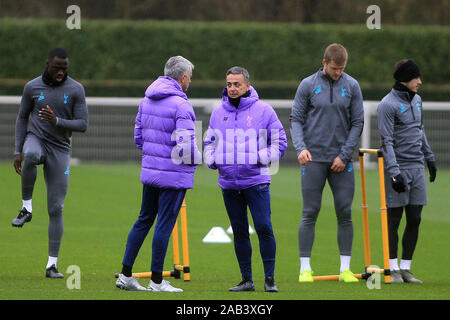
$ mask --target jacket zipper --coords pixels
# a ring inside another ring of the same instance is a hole
[[[333,103],[333,81],[330,80],[330,103]]]
[[[412,103],[410,103],[410,107],[413,118],[414,121],[415,119],[416,121],[414,112],[413,108]]]
[[[238,184],[238,180],[237,178],[238,174],[237,172],[238,168],[237,163],[237,137],[235,133],[236,131],[237,125],[238,111],[236,108],[234,127],[234,143],[233,150],[234,154],[233,157],[234,167],[234,171],[233,169],[234,175],[235,183]]]

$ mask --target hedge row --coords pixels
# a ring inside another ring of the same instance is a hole
[[[86,91],[86,95],[92,97],[142,97],[147,87],[151,83],[152,79],[131,81],[125,80],[94,80],[76,79],[81,81]],[[256,81],[252,83],[258,92],[259,96],[263,99],[293,99],[295,95],[298,85],[298,81],[284,81],[280,82],[268,81]],[[225,82],[224,80],[218,81],[205,81],[194,79],[189,87],[188,96],[191,98],[220,98]],[[450,85],[436,85],[424,84],[420,90],[420,95],[424,101],[450,101]],[[392,81],[391,83],[379,84],[375,85],[367,83],[360,83],[365,100],[379,100],[383,98],[392,87]],[[24,85],[30,79],[0,79],[0,95],[22,95]]]
[[[392,26],[382,25],[382,30],[368,30],[365,25],[305,25],[294,23],[218,23],[196,22],[89,20],[81,20],[81,30],[67,30],[65,20],[0,19],[0,78],[32,78],[43,71],[46,54],[51,47],[61,46],[68,50],[71,61],[71,75],[79,79],[99,80],[104,79],[153,79],[162,73],[164,63],[170,55],[183,55],[195,64],[194,79],[223,79],[225,71],[232,65],[246,66],[254,80],[297,81],[319,69],[324,48],[332,42],[338,42],[347,47],[350,57],[346,71],[362,83],[392,83],[392,70],[395,62],[406,57],[414,57],[421,67],[424,81],[429,83],[444,84],[448,82],[449,67],[448,45],[450,41],[450,26]]]

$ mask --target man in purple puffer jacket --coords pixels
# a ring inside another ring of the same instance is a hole
[[[142,205],[138,219],[129,233],[124,258],[122,263],[123,267],[116,284],[118,288],[128,290],[151,291],[182,292],[182,289],[175,288],[167,281],[162,279],[163,266],[170,236],[174,226],[187,189],[193,188],[193,178],[195,167],[201,160],[201,154],[196,147],[194,129],[195,116],[193,108],[184,92],[188,89],[194,67],[191,62],[180,56],[170,57],[165,66],[164,76],[160,77],[149,86],[139,106],[134,132],[136,146],[142,150],[142,160],[141,181],[143,185]],[[158,215],[153,238],[152,248],[151,279],[148,288],[142,287],[132,275],[132,267],[142,244],[155,220]]]
[[[233,67],[227,71],[227,88],[224,89],[222,105],[213,111],[210,120],[209,127],[205,140],[205,160],[210,168],[219,170],[219,186],[222,190],[225,206],[233,229],[235,250],[243,280],[229,291],[254,291],[254,286],[252,278],[251,261],[252,249],[249,237],[249,226],[247,214],[247,205],[250,209],[256,231],[259,239],[260,251],[263,262],[265,275],[265,292],[278,292],[274,279],[276,244],[271,222],[270,193],[271,172],[269,165],[278,162],[286,151],[287,141],[285,132],[273,108],[268,104],[260,100],[256,91],[250,84],[248,71],[240,67]]]

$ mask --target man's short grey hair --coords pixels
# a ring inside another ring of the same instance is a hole
[[[174,56],[170,58],[169,58],[165,65],[164,71],[164,75],[172,78],[176,80],[178,80],[180,76],[184,74],[188,76],[189,76],[193,69],[194,69],[194,65],[188,60],[185,58],[181,56]]]
[[[245,68],[237,66],[234,66],[227,71],[226,76],[227,76],[230,74],[234,74],[234,75],[238,74],[242,74],[244,76],[245,82],[246,83],[248,83],[250,81],[250,77],[249,73]]]

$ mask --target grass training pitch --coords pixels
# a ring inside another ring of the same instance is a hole
[[[347,300],[374,299],[450,299],[450,271],[449,267],[450,219],[447,199],[450,188],[450,171],[439,170],[436,181],[428,186],[428,204],[423,211],[419,239],[411,269],[416,276],[424,281],[424,285],[402,284],[384,284],[382,275],[380,288],[369,289],[364,281],[354,284],[346,284],[335,281],[317,281],[311,284],[299,284],[298,228],[301,216],[300,168],[281,166],[279,173],[272,177],[271,193],[273,227],[277,244],[277,255],[275,277],[280,293],[265,293],[263,270],[256,233],[251,236],[253,251],[253,276],[256,292],[236,293],[227,291],[241,280],[233,244],[204,244],[202,239],[212,227],[219,226],[226,229],[230,226],[220,190],[217,185],[217,172],[200,166],[196,171],[194,189],[188,191],[186,196],[191,274],[191,281],[185,283],[182,279],[169,279],[173,284],[185,290],[180,294],[122,291],[116,288],[114,274],[120,272],[127,236],[138,215],[141,201],[142,185],[139,180],[140,166],[136,164],[84,164],[71,167],[70,185],[64,208],[64,231],[58,264],[59,271],[65,274],[65,279],[46,279],[45,274],[48,253],[46,189],[40,165],[33,200],[33,219],[22,228],[12,228],[11,222],[21,208],[20,177],[14,172],[12,161],[0,163],[1,178],[0,189],[0,262],[0,299],[78,299],[82,300],[111,299],[229,300],[242,299],[274,300],[343,299]],[[321,210],[316,227],[316,235],[311,260],[314,275],[337,274],[339,270],[339,254],[337,244],[337,226],[331,192],[328,184],[324,191]],[[374,170],[366,170],[372,259],[372,264],[383,266],[379,202],[378,173]],[[363,273],[364,263],[360,179],[359,171],[355,170],[356,190],[353,205],[354,238],[351,268],[354,273]],[[152,228],[138,255],[133,272],[150,271]],[[71,274],[67,269],[74,265],[81,269],[80,289],[69,289],[67,285]],[[170,243],[166,259],[165,270],[172,270],[172,246]],[[140,279],[141,284],[147,286],[149,279]],[[399,231],[403,232],[405,221],[404,217]]]

